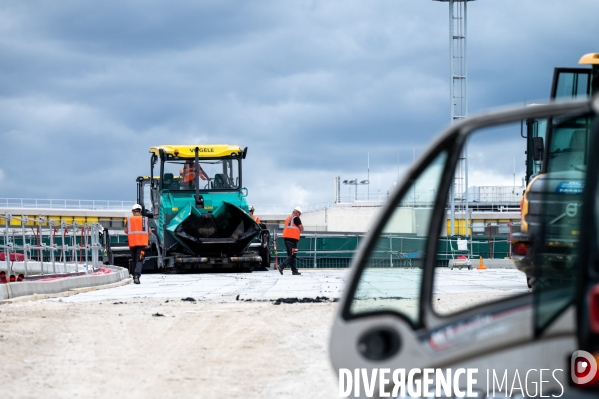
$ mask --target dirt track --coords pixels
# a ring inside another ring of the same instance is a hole
[[[338,297],[346,278],[346,271],[303,271],[301,279],[270,273],[214,275],[144,275],[142,286],[130,285],[58,299],[0,305],[0,398],[178,398],[336,398],[338,393],[337,380],[330,365],[327,351],[330,330],[337,303],[303,303],[274,305],[270,300],[280,295],[316,298],[319,294]],[[485,272],[442,273],[434,303],[435,310],[442,313],[452,312],[481,303],[527,292],[528,288],[517,270],[497,270]],[[401,289],[402,280],[413,274],[409,272],[389,274]],[[181,301],[187,295],[202,299],[195,302]],[[253,301],[236,301],[237,295]]]
[[[327,351],[329,330],[337,303],[282,304],[277,306],[269,302],[244,302],[231,299],[190,302],[174,299],[137,298],[116,304],[112,301],[72,303],[45,300],[0,306],[0,373],[2,398],[57,398],[74,397],[97,398],[215,398],[234,397],[257,398],[332,398],[337,396],[336,380],[329,363]],[[153,316],[156,312],[165,316]]]

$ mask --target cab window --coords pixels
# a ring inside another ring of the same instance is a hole
[[[385,221],[382,230],[361,260],[360,275],[349,308],[350,317],[379,312],[393,312],[401,315],[415,325],[419,323],[420,294],[425,247],[429,236],[429,224],[434,206],[439,190],[439,186],[447,158],[447,152],[440,152],[421,174],[413,181],[408,190],[394,200],[391,213]]]
[[[523,178],[526,174],[525,153],[527,143],[520,135],[520,121],[479,129],[470,134],[462,151],[463,159],[456,164],[453,190],[447,194],[444,225],[437,242],[431,308],[437,315],[448,316],[478,306],[530,293],[525,273],[519,270],[512,257],[510,241],[515,234],[520,232],[520,202],[524,189]],[[469,164],[466,170],[465,158]]]
[[[194,160],[181,160],[165,162],[162,184],[162,188],[171,191],[178,191],[195,190],[196,182],[199,182],[199,190],[237,190],[240,184],[239,173],[239,159],[227,159],[209,160],[201,159],[199,162],[199,175],[197,180],[195,174],[195,165]]]
[[[589,140],[588,135],[588,118],[579,118],[565,121],[554,121],[550,138],[549,149],[549,156],[547,162],[547,172],[574,171],[584,171],[587,163],[587,148]]]

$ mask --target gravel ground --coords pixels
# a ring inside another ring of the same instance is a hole
[[[16,303],[0,306],[0,360],[1,398],[117,398],[222,398],[229,397],[258,398],[336,398],[338,393],[337,380],[329,363],[328,346],[330,330],[338,302],[280,304],[275,306],[273,299],[283,297],[338,297],[347,277],[347,271],[305,271],[300,279],[290,275],[281,276],[276,272],[218,275],[144,276],[142,286],[130,285],[57,299]],[[517,270],[495,270],[482,273],[474,271],[455,273],[442,270],[434,295],[435,310],[441,313],[452,312],[487,301],[527,292],[525,281]],[[414,270],[373,273],[373,281],[382,278],[388,283],[391,295],[397,290],[404,292],[414,285]],[[192,295],[195,301],[181,300]]]
[[[2,398],[59,398],[72,397],[99,398],[216,398],[233,397],[256,398],[332,398],[337,396],[336,380],[329,362],[327,350],[330,329],[337,302],[274,305],[271,301],[237,301],[233,298],[192,302],[175,299],[138,298],[133,300],[72,303],[47,300],[43,301],[16,303],[0,307],[0,378],[3,382]]]

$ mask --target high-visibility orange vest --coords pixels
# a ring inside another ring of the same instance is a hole
[[[148,221],[147,217],[139,216],[131,216],[127,218],[127,226],[126,228],[128,236],[128,243],[129,247],[142,246],[146,247],[148,244],[148,236],[149,238],[148,229]]]
[[[193,163],[186,163],[184,164],[183,175],[183,182],[190,182],[194,181],[196,176],[195,169],[195,164]],[[207,181],[211,179],[209,177],[199,164],[198,166],[199,176],[201,180]]]
[[[194,164],[186,163],[185,165],[184,163],[183,176],[183,182],[190,182],[194,180],[195,178],[195,169]]]
[[[255,215],[251,215],[258,224],[262,223],[261,222],[259,218],[260,217],[258,217]]]
[[[283,231],[283,238],[286,238],[295,239],[299,241],[300,237],[300,232],[301,234],[299,227],[295,224],[294,220],[296,216],[295,217],[292,213],[290,216],[286,218],[285,223],[285,225]]]

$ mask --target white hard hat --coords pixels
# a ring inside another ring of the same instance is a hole
[[[292,210],[299,212],[300,214],[302,213],[302,209],[298,206],[296,207]]]
[[[135,204],[134,206],[133,204],[132,211],[138,210],[142,210],[142,206],[138,204]]]

